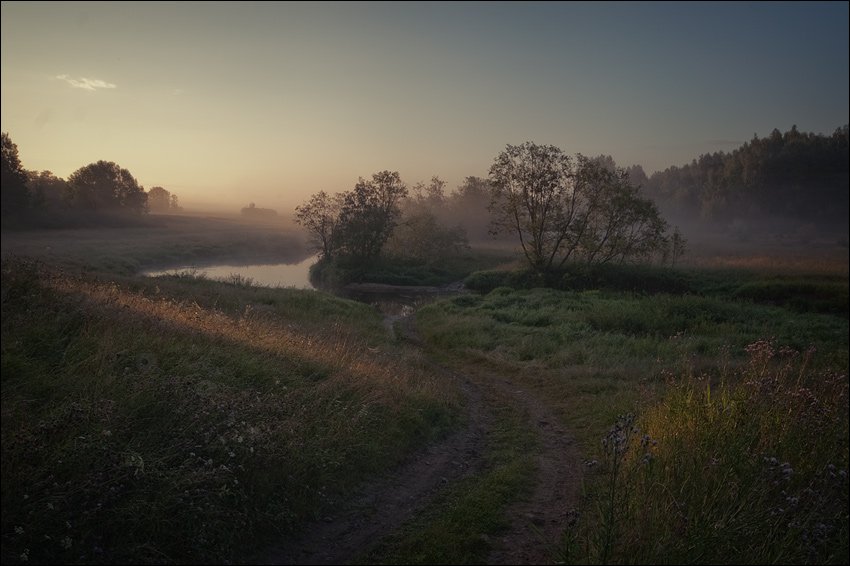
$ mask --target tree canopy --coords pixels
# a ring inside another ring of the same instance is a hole
[[[0,195],[2,195],[2,202],[0,202],[0,210],[4,216],[24,210],[29,206],[30,194],[27,185],[27,176],[21,164],[18,154],[18,149],[7,133],[2,132],[2,156],[0,160]]]
[[[515,234],[531,267],[542,271],[561,266],[570,259],[578,259],[590,263],[602,263],[648,257],[664,250],[668,243],[666,235],[667,225],[652,202],[640,196],[637,188],[629,182],[629,172],[602,158],[591,159],[579,154],[572,158],[554,146],[527,142],[519,146],[509,145],[496,158],[490,170],[492,225],[495,233],[508,232]]]
[[[113,162],[99,161],[80,168],[68,177],[68,199],[71,206],[90,210],[109,211],[124,210],[138,213],[147,212],[147,194],[128,170],[122,168]]]
[[[702,155],[689,164],[679,167],[674,166],[652,175],[644,185],[646,192],[664,207],[665,211],[692,220],[701,220],[727,224],[743,218],[776,218],[801,222],[810,222],[823,226],[836,226],[846,230],[850,176],[850,153],[848,145],[848,126],[844,125],[829,136],[799,132],[796,127],[782,134],[777,128],[766,138],[755,137],[731,153],[720,152]]]
[[[399,173],[386,170],[372,175],[371,181],[360,178],[352,191],[344,193],[339,217],[340,245],[348,256],[364,259],[377,257],[395,227],[400,214],[399,201],[407,195],[408,189],[401,180]]]

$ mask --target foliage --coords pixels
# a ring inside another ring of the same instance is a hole
[[[773,341],[759,340],[747,346],[748,361],[737,376],[723,375],[717,384],[704,377],[685,376],[672,384],[663,401],[636,420],[631,416],[621,419],[603,440],[600,472],[606,489],[597,496],[598,509],[590,508],[592,528],[572,534],[573,561],[609,563],[779,563],[842,564],[848,561],[848,383],[846,373],[814,371],[810,366],[813,349],[803,353],[787,347],[777,348]]]
[[[447,198],[446,210],[443,216],[444,222],[450,226],[463,226],[469,238],[476,240],[488,240],[493,238],[490,232],[490,220],[489,207],[492,188],[488,179],[472,176],[468,176]]]
[[[508,271],[500,270],[475,272],[464,281],[466,287],[476,292],[487,293],[498,287],[511,287],[517,289],[527,289],[537,287],[545,287],[563,290],[585,290],[600,289],[648,294],[666,293],[679,294],[696,291],[690,278],[685,272],[659,266],[642,265],[594,264],[568,264],[561,268],[542,273],[531,270]]]
[[[151,188],[148,192],[148,206],[150,211],[155,212],[166,212],[170,211],[175,212],[181,210],[179,203],[178,197],[162,187],[158,186]]]
[[[2,198],[0,205],[0,212],[6,216],[25,210],[30,204],[30,192],[27,186],[27,177],[19,159],[17,145],[13,143],[9,135],[3,131],[2,136],[2,146],[0,150],[0,187]]]
[[[400,201],[405,198],[408,192],[398,173],[386,170],[373,174],[371,181],[360,178],[353,190],[330,197],[323,191],[313,195],[308,201],[296,208],[296,222],[306,228],[314,245],[320,252],[323,258],[332,259],[338,255],[362,261],[369,261],[378,257],[394,229],[401,214]]]
[[[456,256],[469,248],[464,230],[459,226],[448,228],[441,225],[433,212],[426,211],[416,212],[403,217],[387,243],[387,254],[401,258],[417,259],[429,263],[437,262],[449,256]]]
[[[748,219],[771,217],[782,219],[785,229],[806,222],[815,223],[818,227],[835,226],[847,230],[848,186],[850,182],[850,168],[848,126],[844,125],[829,136],[799,132],[795,126],[783,134],[776,129],[764,139],[756,136],[731,153],[720,152],[702,155],[689,164],[679,167],[674,166],[652,175],[645,185],[646,192],[669,214],[674,213],[692,220],[705,219],[728,225]]]
[[[631,185],[627,170],[607,167],[604,163],[578,155],[573,159],[555,147],[528,142],[519,146],[508,145],[505,151],[499,154],[491,168],[493,228],[496,233],[509,232],[516,234],[531,268],[542,272],[561,266],[573,257],[588,263],[622,262],[628,259],[647,259],[668,247],[667,225],[652,202],[640,196],[637,188]]]
[[[33,171],[27,171],[27,183],[32,195],[33,206],[38,209],[56,209],[61,208],[67,205],[68,190],[68,186],[65,180],[54,175],[51,171],[46,170],[41,172]]]
[[[382,171],[374,174],[369,181],[360,178],[353,190],[344,194],[339,217],[340,231],[339,243],[343,254],[360,259],[368,259],[377,257],[394,229],[400,216],[399,201],[407,195],[407,188],[402,182],[398,172]]]
[[[320,253],[323,259],[332,259],[338,246],[340,214],[342,208],[344,196],[340,194],[330,196],[324,190],[311,196],[308,201],[295,209],[296,213],[295,220],[308,231],[311,242]]]
[[[68,203],[73,207],[91,210],[102,210],[113,211],[118,210],[139,213],[147,212],[147,195],[129,171],[120,167],[114,162],[99,161],[78,169],[68,177]]]

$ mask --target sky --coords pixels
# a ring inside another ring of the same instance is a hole
[[[552,144],[571,154],[610,155],[622,166],[641,164],[648,174],[717,150],[729,151],[756,136],[789,129],[828,134],[849,121],[848,2],[587,3],[497,2],[408,3],[144,2],[2,2],[2,128],[17,145],[24,168],[50,171],[61,177],[97,160],[115,161],[147,188],[159,185],[178,195],[183,206],[243,207],[250,202],[284,212],[318,191],[351,190],[358,179],[382,170],[398,171],[409,185],[439,175],[453,190],[469,175],[485,177],[496,156],[508,144]]]

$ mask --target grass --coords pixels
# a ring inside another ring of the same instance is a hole
[[[496,287],[484,294],[459,296],[427,306],[418,312],[419,329],[432,347],[487,366],[494,374],[508,376],[547,399],[578,439],[586,461],[586,497],[578,527],[569,528],[561,560],[582,563],[847,562],[847,405],[848,329],[846,276],[760,273],[691,270],[686,275],[690,292],[638,292],[608,284],[592,290],[561,290],[537,287],[516,274],[507,278],[518,287]],[[778,379],[773,397],[753,395],[754,352],[761,347],[789,358],[769,366],[777,371],[758,374],[761,380]],[[793,487],[770,483],[787,469],[795,470]],[[649,452],[642,442],[658,442]],[[607,449],[600,451],[600,439],[606,439]],[[791,501],[802,508],[789,511]]]
[[[15,255],[38,258],[55,265],[91,272],[132,275],[144,269],[234,259],[260,261],[298,261],[312,254],[304,245],[302,236],[291,228],[281,225],[253,225],[227,218],[149,215],[147,227],[127,227],[4,231],[2,239],[2,256]]]
[[[405,564],[485,564],[491,547],[490,541],[506,529],[504,513],[508,505],[531,489],[536,466],[534,456],[536,445],[534,434],[525,425],[526,417],[505,397],[492,390],[486,390],[487,405],[494,408],[495,425],[488,436],[490,444],[482,471],[459,482],[441,494],[418,516],[385,539],[367,556],[359,558],[358,563]]]
[[[606,487],[590,495],[598,510],[584,530],[572,533],[564,561],[611,563],[777,563],[846,564],[848,555],[848,383],[846,373],[811,370],[812,352],[801,353],[789,348],[778,348],[770,341],[759,341],[748,346],[749,360],[745,366],[713,385],[707,376],[685,378],[672,384],[663,399],[635,421],[632,417],[621,419],[604,439],[600,483]]]
[[[182,563],[239,561],[260,545],[288,537],[309,520],[333,509],[358,482],[399,462],[407,453],[457,426],[458,393],[389,346],[377,314],[366,306],[307,291],[246,289],[238,285],[181,278],[130,282],[115,278],[73,275],[37,264],[12,260],[3,262],[2,295],[2,562]]]
[[[310,520],[330,514],[358,483],[393,466],[415,449],[459,426],[462,411],[458,393],[390,340],[377,313],[365,305],[314,292],[251,287],[244,278],[221,282],[193,276],[135,277],[137,269],[193,258],[221,258],[248,253],[267,257],[303,253],[299,243],[280,230],[189,220],[170,231],[152,228],[105,231],[3,233],[3,252],[39,253],[52,267],[24,260],[4,259],[2,271],[2,562],[180,563],[246,561],[257,547],[292,536]],[[586,459],[586,497],[580,520],[563,542],[563,562],[847,562],[847,403],[848,327],[846,274],[746,270],[737,264],[723,269],[677,271],[627,267],[575,270],[550,281],[528,274],[477,275],[486,293],[457,296],[422,308],[416,316],[421,334],[445,363],[475,374],[497,414],[491,450],[481,473],[450,488],[416,518],[362,560],[371,562],[472,563],[486,560],[490,538],[503,530],[505,506],[530,487],[536,446],[520,412],[486,384],[486,374],[505,377],[547,400],[576,438]],[[372,272],[376,282],[445,282],[504,261],[504,255],[474,255],[455,266],[386,265]]]
[[[503,250],[491,249],[476,249],[445,257],[437,261],[428,262],[423,260],[395,258],[376,258],[366,263],[360,262],[353,263],[349,260],[337,259],[330,261],[321,261],[311,268],[311,280],[317,282],[321,288],[336,288],[349,283],[376,283],[394,285],[421,286],[439,286],[462,280],[476,270],[491,268],[506,262],[513,255]]]

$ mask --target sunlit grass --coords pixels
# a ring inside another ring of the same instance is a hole
[[[188,281],[192,289],[182,296],[180,279],[158,287],[155,280],[130,283],[70,275],[24,262],[3,262],[2,421],[2,504],[3,562],[225,562],[245,560],[263,543],[280,543],[311,519],[331,511],[360,481],[397,463],[411,450],[457,426],[458,392],[423,369],[418,357],[406,355],[380,336],[381,320],[369,307],[306,291],[264,290],[260,296],[273,298],[272,304],[258,302],[254,291],[223,283]],[[350,313],[317,332],[310,310],[323,303],[325,312]],[[225,297],[231,297],[221,309],[213,305]]]
[[[820,563],[847,564],[848,553],[848,383],[846,373],[811,370],[812,351],[804,353],[763,340],[748,346],[749,362],[736,373],[718,376],[714,384],[708,376],[688,377],[674,381],[661,402],[637,418],[623,417],[604,439],[599,464],[598,488],[591,493],[585,527],[570,533],[565,558],[580,563]]]

